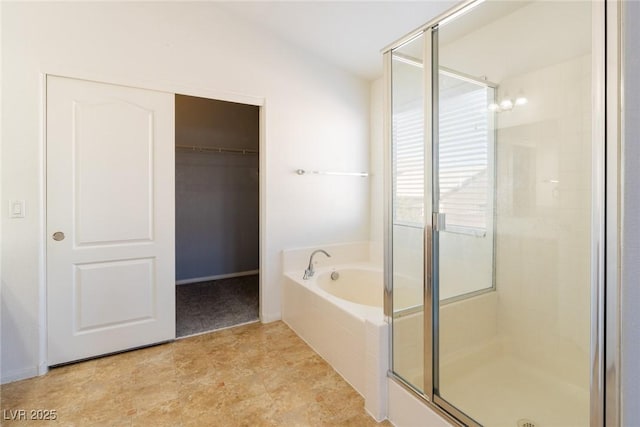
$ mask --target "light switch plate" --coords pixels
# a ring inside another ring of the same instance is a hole
[[[9,212],[10,218],[24,218],[25,216],[25,201],[23,200],[10,200],[9,203]]]

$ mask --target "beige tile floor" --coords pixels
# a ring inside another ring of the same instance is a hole
[[[365,413],[363,398],[281,321],[265,325],[257,323],[189,338],[166,344],[53,369],[45,376],[0,386],[1,425],[66,426],[285,426],[392,426],[387,422],[378,424]],[[30,410],[56,410],[57,421],[13,421],[4,419],[19,409]]]

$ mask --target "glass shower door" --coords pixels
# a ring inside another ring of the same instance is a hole
[[[471,425],[498,426],[588,426],[590,422],[591,235],[592,119],[591,2],[559,2],[536,1],[506,2],[489,0],[433,28],[433,99],[433,189],[434,371],[433,400]]]
[[[392,369],[403,381],[418,392],[424,392],[424,332],[424,244],[425,218],[424,199],[425,195],[424,140],[424,114],[425,90],[423,64],[424,36],[421,35],[394,50],[391,54],[391,97],[392,105],[391,130],[392,136],[391,159],[392,163],[390,244],[391,248],[391,280],[393,284],[392,304],[390,316],[392,323]]]

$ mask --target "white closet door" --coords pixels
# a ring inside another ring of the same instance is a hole
[[[174,158],[174,94],[58,77],[47,77],[47,273],[48,363],[53,365],[175,339]]]

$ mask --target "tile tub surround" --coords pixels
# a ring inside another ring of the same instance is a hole
[[[388,326],[384,319],[382,308],[366,306],[346,301],[328,293],[316,285],[314,279],[302,280],[303,270],[286,273],[283,278],[283,320],[365,398],[365,410],[377,420],[386,419],[387,411],[388,331]],[[379,269],[379,267],[365,262],[318,267],[315,278],[334,269]],[[382,285],[378,291],[383,292]]]
[[[18,421],[2,420],[2,426],[46,425],[67,426],[258,426],[392,426],[387,422],[378,424],[364,412],[363,399],[321,358],[316,354],[281,321],[268,324],[253,324],[197,336],[157,346],[52,369],[47,375],[0,386],[1,407],[3,411],[22,409],[56,409],[58,421]]]

